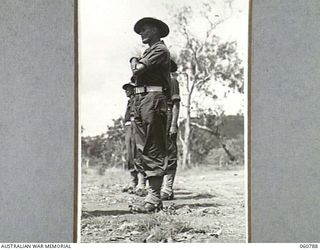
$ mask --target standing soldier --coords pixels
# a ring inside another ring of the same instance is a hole
[[[123,85],[122,88],[126,91],[126,95],[129,99],[127,105],[126,112],[124,118],[125,138],[125,142],[127,153],[127,167],[130,173],[130,181],[128,185],[122,189],[123,192],[127,192],[132,194],[137,192],[139,193],[143,192],[145,187],[145,183],[143,174],[137,171],[134,166],[134,156],[135,146],[133,138],[133,131],[132,122],[133,118],[131,110],[132,110],[134,89],[135,85],[131,82]]]
[[[134,114],[134,134],[136,147],[135,166],[144,173],[149,184],[148,193],[143,204],[129,206],[131,211],[141,213],[158,211],[162,208],[162,204],[160,194],[163,179],[167,166],[166,124],[167,120],[167,107],[165,91],[168,91],[170,86],[170,54],[165,44],[160,39],[169,35],[169,27],[163,21],[153,18],[146,17],[139,20],[134,27],[134,31],[140,35],[144,44],[148,44],[149,48],[145,50],[141,58],[131,58],[130,63],[136,85],[134,92],[134,104],[133,108]]]
[[[168,153],[168,167],[165,175],[161,193],[161,200],[172,200],[174,196],[173,189],[173,185],[177,167],[177,132],[178,126],[177,126],[180,108],[180,97],[179,84],[177,80],[177,73],[175,73],[177,70],[177,64],[171,59],[171,78],[170,95],[167,102],[168,106],[167,117],[167,131],[168,139],[167,137]]]

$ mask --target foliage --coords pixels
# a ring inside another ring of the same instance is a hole
[[[113,119],[113,125],[106,127],[108,128],[106,133],[97,136],[91,137],[82,137],[81,148],[82,146],[82,153],[83,157],[87,157],[93,159],[98,159],[102,164],[110,166],[123,166],[125,157],[125,135],[123,122],[123,118],[121,117],[117,119]]]
[[[230,15],[226,13],[224,17],[220,17],[213,11],[214,2],[210,1],[201,3],[200,9],[196,10],[192,9],[191,6],[184,6],[172,15],[175,22],[176,29],[182,37],[183,44],[178,59],[179,71],[188,76],[189,82],[186,83],[188,92],[194,91],[194,88],[199,91],[205,91],[209,96],[214,97],[214,90],[209,87],[212,86],[212,79],[215,82],[232,89],[236,89],[243,94],[243,71],[242,60],[238,57],[237,50],[237,45],[236,41],[224,41],[214,34],[216,27],[232,16],[232,1],[225,1],[226,5],[225,8],[229,8]],[[192,21],[196,19],[202,19],[205,24],[202,28],[204,34],[200,35],[195,32],[192,28]]]
[[[82,155],[85,157],[89,157],[93,158],[102,159],[104,143],[104,140],[103,135],[98,135],[100,136],[89,137],[91,136],[83,137],[82,136],[81,141]]]
[[[123,120],[121,116],[120,118],[116,119],[113,120],[114,124],[112,126],[108,126],[107,135],[107,139],[104,145],[105,159],[105,161],[111,165],[112,166],[116,166],[120,165],[123,166],[126,152],[125,147],[125,134]]]
[[[213,146],[212,140],[207,143],[205,133],[211,130],[215,131],[218,128],[213,124],[198,124],[200,128],[204,131],[195,133],[191,123],[192,111],[204,116],[207,112],[199,109],[206,99],[213,101],[220,98],[225,98],[231,88],[243,94],[244,89],[244,85],[242,60],[238,57],[237,50],[237,43],[234,41],[224,41],[214,34],[215,28],[232,16],[232,1],[228,0],[225,4],[230,13],[220,17],[214,13],[213,7],[215,3],[211,1],[207,2],[202,2],[199,8],[194,9],[189,6],[184,6],[174,12],[173,17],[175,21],[175,28],[180,34],[184,42],[178,58],[178,72],[180,73],[179,80],[183,89],[181,92],[185,94],[182,100],[182,105],[186,110],[186,119],[183,120],[183,130],[180,137],[183,149],[182,162],[183,167],[189,167],[192,161],[202,160],[203,158]],[[205,21],[205,25],[202,27],[204,32],[202,36],[196,35],[192,27],[191,22],[197,18]],[[218,96],[215,90],[218,86],[225,89],[223,96]],[[195,95],[196,92],[204,94],[205,98],[200,98]],[[197,154],[190,155],[194,152],[194,147],[198,148]],[[223,114],[223,109],[221,113],[216,111],[217,116]],[[220,143],[224,149],[224,144]]]
[[[199,126],[191,126],[191,132],[190,134],[192,143],[190,144],[191,164],[212,163],[210,164],[217,163],[216,159],[211,159],[209,155],[218,148],[219,156],[223,155],[230,160],[230,156],[235,158],[231,160],[243,161],[244,153],[244,139],[243,116],[227,116],[221,115],[217,116],[213,114],[202,114],[200,117],[191,119],[191,125],[197,124]],[[227,150],[229,150],[231,155],[228,156],[225,150],[223,150],[222,144],[224,144]],[[183,132],[185,124],[182,120],[180,128]],[[181,144],[178,144],[180,156],[182,149]]]

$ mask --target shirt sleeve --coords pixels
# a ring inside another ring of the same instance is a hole
[[[155,47],[151,50],[138,61],[143,64],[147,67],[147,68],[152,66],[161,64],[167,61],[168,59],[169,53],[167,49],[163,46],[161,44]]]
[[[133,98],[130,97],[130,98],[127,103],[126,114],[125,112],[124,122],[130,121],[131,112],[133,103]]]
[[[177,80],[173,78],[171,80],[171,100],[174,101],[179,101],[181,100],[180,95],[179,84]]]

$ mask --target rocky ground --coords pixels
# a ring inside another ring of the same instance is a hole
[[[246,242],[246,215],[245,192],[245,181],[243,167],[234,167],[228,170],[217,170],[213,167],[202,167],[178,172],[175,184],[175,199],[171,201],[164,201],[164,211],[151,214],[132,214],[128,209],[128,203],[141,201],[144,199],[131,194],[121,192],[122,187],[128,183],[129,175],[124,169],[109,169],[102,175],[88,171],[82,174],[82,199],[81,242],[99,243],[122,242],[228,242]]]

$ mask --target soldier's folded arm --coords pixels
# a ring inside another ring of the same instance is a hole
[[[159,65],[166,61],[169,55],[169,52],[162,46],[157,46],[151,51],[140,59],[133,57],[130,60],[131,68],[134,75],[139,75],[141,74],[149,68],[154,66]]]
[[[132,72],[134,76],[137,75],[141,74],[142,73],[146,70],[146,66],[142,63],[140,63],[139,59],[135,57],[132,57],[130,60],[130,64]]]

